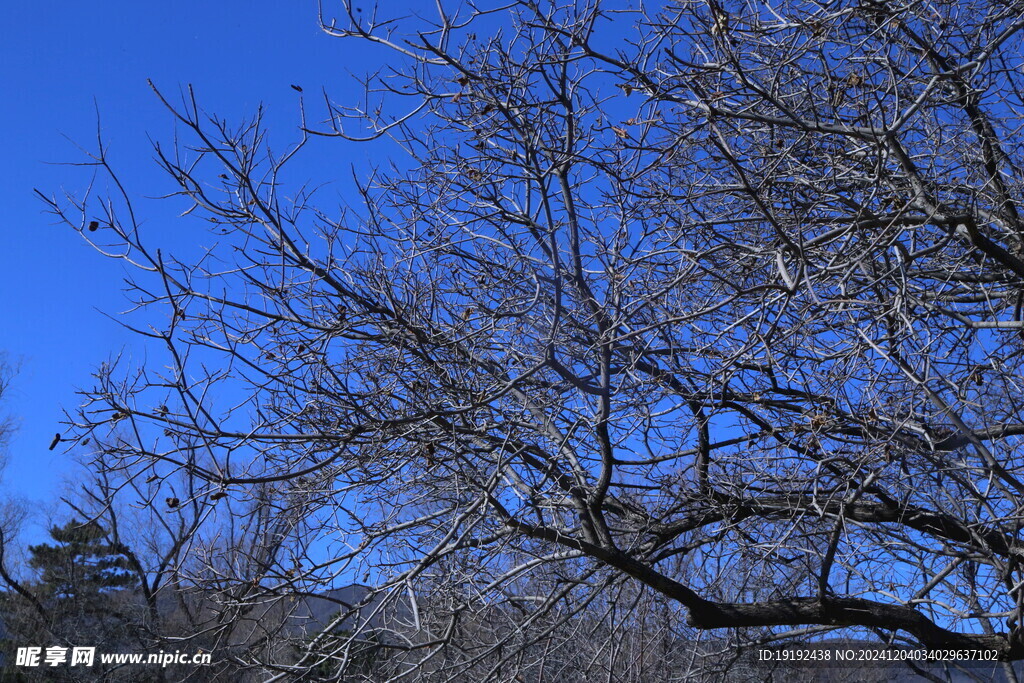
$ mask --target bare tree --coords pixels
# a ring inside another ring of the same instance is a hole
[[[391,49],[391,61],[364,81],[365,99],[357,105],[304,95],[301,140],[283,155],[269,150],[260,114],[237,128],[203,112],[190,89],[179,100],[157,93],[189,135],[186,143],[156,151],[188,213],[208,219],[219,244],[200,260],[181,262],[145,237],[128,188],[117,181],[117,196],[51,199],[52,210],[101,251],[136,268],[131,292],[141,307],[168,315],[139,333],[167,350],[164,359],[141,368],[106,366],[76,421],[78,438],[93,438],[102,467],[136,483],[155,467],[167,476],[134,492],[182,528],[183,571],[239,611],[350,582],[372,586],[369,596],[286,656],[252,648],[238,659],[279,676],[361,674],[372,664],[381,676],[513,680],[519,671],[556,680],[586,670],[624,681],[682,673],[679,650],[657,665],[649,653],[689,641],[736,653],[736,645],[855,636],[893,645],[981,649],[1008,660],[1024,658],[1020,629],[1022,569],[1021,388],[1024,223],[1021,218],[1021,6],[1004,2],[635,2],[632,6],[517,0],[497,8],[439,3],[434,16],[397,18],[343,1],[321,10],[326,33]],[[331,138],[371,142],[395,160],[357,176],[358,201],[336,210],[307,186],[288,185],[304,147]],[[91,162],[116,181],[101,141]],[[367,642],[368,627],[388,614],[392,623]]]

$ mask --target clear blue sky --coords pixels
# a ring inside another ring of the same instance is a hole
[[[277,139],[293,139],[298,120],[298,95],[289,86],[298,83],[314,101],[325,86],[337,102],[353,91],[350,75],[364,73],[373,55],[361,55],[359,43],[328,38],[318,31],[315,2],[242,1],[153,3],[104,0],[90,3],[59,1],[47,3],[5,3],[0,48],[0,81],[6,101],[0,112],[3,223],[0,267],[0,350],[21,366],[1,411],[17,419],[19,426],[8,453],[8,465],[0,475],[0,495],[11,492],[41,504],[60,494],[61,482],[73,469],[67,454],[46,449],[67,410],[79,404],[75,388],[91,384],[90,375],[102,360],[121,351],[139,361],[144,352],[136,339],[100,312],[115,313],[127,308],[118,265],[97,255],[69,228],[56,226],[32,191],[37,187],[48,194],[85,189],[89,174],[53,163],[83,160],[71,140],[91,149],[95,143],[97,106],[112,159],[137,198],[167,187],[154,165],[148,135],[168,142],[174,130],[171,118],[147,86],[148,77],[175,100],[180,86],[193,84],[205,110],[236,119],[252,113],[261,101],[268,106],[267,121]],[[173,220],[155,226],[165,244],[174,240]],[[334,167],[344,175],[350,159]],[[311,168],[309,177],[328,181]]]

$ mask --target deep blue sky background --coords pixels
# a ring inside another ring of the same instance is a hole
[[[3,132],[0,195],[4,209],[0,265],[0,351],[21,367],[0,409],[18,423],[0,479],[0,495],[17,495],[33,503],[36,538],[74,466],[67,453],[46,450],[64,415],[79,404],[76,388],[91,384],[90,375],[103,360],[120,352],[140,361],[144,351],[134,336],[104,315],[127,309],[120,265],[99,256],[68,227],[56,226],[32,191],[36,187],[48,194],[85,190],[90,172],[55,163],[83,161],[82,154],[69,140],[94,149],[98,109],[111,159],[136,199],[169,187],[154,164],[150,137],[169,143],[174,130],[172,119],[146,84],[147,77],[176,101],[180,87],[192,83],[205,110],[236,121],[253,113],[261,101],[267,105],[267,122],[277,139],[297,139],[299,95],[289,85],[302,85],[309,110],[325,86],[335,102],[356,94],[351,75],[365,72],[376,55],[364,55],[365,44],[329,38],[318,30],[315,2],[246,1],[146,3],[111,0],[89,3],[60,1],[47,3],[5,3],[0,48],[0,78],[6,102],[0,110],[0,128]],[[178,237],[166,208],[147,213],[164,246],[173,248]],[[338,175],[347,176],[353,148],[338,144]],[[323,147],[309,168],[310,179],[325,181]]]

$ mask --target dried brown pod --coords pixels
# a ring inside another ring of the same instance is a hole
[[[57,433],[54,437],[49,446],[48,450],[53,451],[58,444],[60,443],[61,439],[61,434]]]
[[[179,506],[180,502],[178,498],[174,497],[167,497],[165,500],[168,508],[173,509]]]
[[[290,87],[294,90],[300,93],[304,92],[303,91],[302,87],[298,86],[299,85],[292,84]]]
[[[99,227],[99,225],[98,221],[94,220],[89,223],[88,228],[89,231],[92,232],[96,231]]]

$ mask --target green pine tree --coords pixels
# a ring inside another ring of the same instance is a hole
[[[135,580],[128,570],[128,561],[122,548],[105,540],[106,532],[98,523],[73,520],[60,527],[55,526],[50,529],[50,536],[57,544],[42,544],[28,547],[31,554],[29,565],[40,572],[39,591],[48,602],[75,602],[88,611],[103,606],[102,596],[111,591],[123,589],[133,584]]]
[[[5,632],[1,640],[6,654],[5,669],[0,670],[0,680],[26,673],[10,667],[16,646],[96,647],[99,652],[137,651],[141,649],[145,614],[135,590],[138,584],[124,547],[108,540],[106,531],[100,524],[73,519],[61,526],[53,526],[49,532],[51,542],[29,546],[29,566],[37,572],[36,580],[23,584],[24,590],[32,594],[34,606],[22,595],[10,590],[0,597],[0,611],[3,615]],[[47,680],[71,683],[84,680],[128,680],[136,674],[126,670],[123,676],[97,668],[57,667],[46,671]]]

